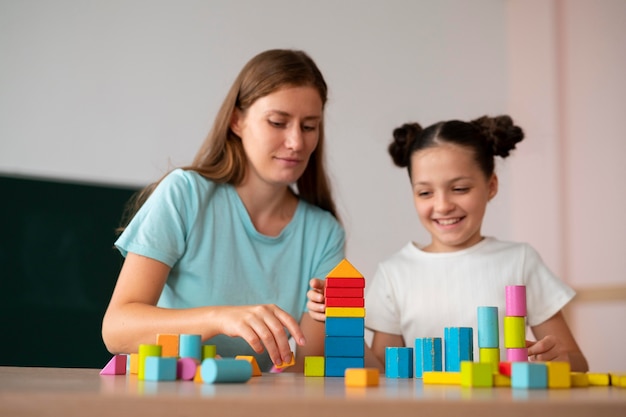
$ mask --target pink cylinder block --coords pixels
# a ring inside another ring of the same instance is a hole
[[[505,291],[506,312],[506,316],[524,317],[527,315],[526,300],[526,286],[506,286]]]
[[[509,362],[528,362],[528,349],[526,348],[508,348],[510,349],[506,349],[506,354],[508,363]]]
[[[183,380],[192,380],[196,373],[196,369],[198,365],[194,358],[188,357],[178,359],[177,364],[177,378]]]

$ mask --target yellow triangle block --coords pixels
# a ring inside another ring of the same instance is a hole
[[[246,360],[251,363],[252,369],[252,376],[262,376],[262,373],[255,357],[253,356],[237,355],[234,359]]]
[[[363,278],[360,272],[351,264],[345,259],[343,259],[327,276],[327,278]]]

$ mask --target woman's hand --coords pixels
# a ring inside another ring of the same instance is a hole
[[[309,314],[313,319],[321,322],[325,322],[325,296],[324,298],[325,280],[314,278],[309,281],[310,288],[307,294],[307,307]]]
[[[553,335],[548,335],[538,341],[527,341],[529,361],[537,361],[541,362],[550,361],[559,361],[570,362],[570,356],[567,347],[563,344]]]
[[[272,304],[244,306],[224,306],[215,308],[215,317],[221,333],[231,337],[241,337],[250,345],[255,352],[262,353],[265,347],[274,365],[279,365],[290,362],[293,354],[289,345],[287,329],[298,345],[302,346],[306,343],[303,332],[295,319],[277,306]]]

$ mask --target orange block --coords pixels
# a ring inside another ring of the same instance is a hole
[[[246,360],[251,363],[252,369],[252,376],[262,376],[262,373],[255,357],[254,356],[238,355],[234,358],[237,359],[242,360]]]
[[[359,387],[374,386],[379,386],[379,370],[374,368],[349,368],[345,370],[345,386]]]
[[[275,365],[275,368],[280,369],[282,369],[295,365],[295,356],[292,352],[291,356],[291,360],[287,363],[283,363],[280,365]]]
[[[157,334],[156,344],[162,346],[162,357],[179,357],[179,334]]]
[[[136,375],[138,374],[139,362],[139,357],[138,353],[134,353],[130,354],[130,360],[129,373],[132,374]]]
[[[327,276],[327,278],[363,278],[360,272],[349,262],[344,258]]]

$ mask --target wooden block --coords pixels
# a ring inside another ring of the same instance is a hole
[[[364,288],[337,287],[329,287],[325,286],[324,294],[326,298],[334,297],[345,298],[364,298]]]
[[[506,308],[505,312],[505,316],[511,316],[524,317],[527,315],[526,300],[526,287],[522,285],[518,285],[514,286],[505,286],[505,304]]]
[[[179,334],[179,357],[188,357],[193,358],[199,361],[202,361],[202,349],[201,336],[196,334]]]
[[[460,372],[445,372],[431,371],[427,371],[423,373],[422,377],[424,385],[425,384],[450,385],[461,385],[461,376]]]
[[[574,387],[588,387],[589,385],[589,379],[587,373],[579,372],[570,372],[570,378],[571,386]]]
[[[179,334],[157,334],[156,340],[156,344],[162,346],[162,357],[179,357]]]
[[[460,363],[463,361],[473,361],[473,329],[470,327],[445,327],[444,331],[445,359],[444,370],[448,372],[460,372]]]
[[[365,317],[365,308],[353,307],[326,307],[326,317],[356,317],[360,318]]]
[[[547,389],[547,368],[545,363],[532,362],[534,363],[526,362],[512,362],[512,368],[511,385],[513,388],[534,389]]]
[[[478,348],[499,348],[499,332],[498,311],[498,307],[488,306],[479,306],[477,309],[477,318]]]
[[[506,351],[506,357],[508,362],[528,362],[528,349],[526,348],[507,348]]]
[[[499,373],[506,376],[510,377],[511,375],[511,368],[512,362],[507,362],[500,362],[498,368]]]
[[[215,358],[217,355],[216,349],[216,345],[202,345],[202,360],[209,358]]]
[[[349,368],[345,370],[345,386],[357,387],[378,386],[379,384],[379,370],[372,368]]]
[[[479,348],[479,363],[489,363],[492,367],[492,373],[499,373],[500,353],[500,348]]]
[[[363,289],[365,286],[365,282],[364,278],[326,278],[325,283],[326,281],[326,287],[333,288],[358,288]]]
[[[100,372],[100,375],[126,375],[127,364],[128,360],[127,355],[119,354],[121,355],[114,355]]]
[[[570,362],[555,361],[551,361],[545,363],[547,367],[548,388],[571,388],[571,379],[570,375],[571,371]]]
[[[416,338],[414,346],[414,378],[422,378],[423,371],[442,371],[442,338]]]
[[[195,377],[197,369],[199,365],[195,359],[191,358],[181,358],[177,360],[176,378],[182,380],[191,380]]]
[[[325,377],[343,377],[345,374],[345,370],[349,368],[364,368],[364,358],[350,357],[325,357]]]
[[[510,387],[511,385],[511,378],[508,376],[497,373],[496,373],[494,374],[493,375],[493,383],[494,387]]]
[[[201,365],[201,376],[204,383],[246,383],[252,376],[252,365],[246,360],[240,360],[232,358],[226,358],[218,359],[208,358],[203,361]]]
[[[524,317],[505,316],[503,321],[504,325],[504,342],[505,348],[526,348],[526,322]]]
[[[201,366],[197,366],[195,375],[193,379],[194,382],[197,383],[201,383],[203,382],[201,372]]]
[[[345,298],[331,297],[327,297],[325,300],[326,307],[364,307],[364,298]]]
[[[278,369],[282,369],[295,365],[295,356],[292,352],[291,357],[291,358],[289,362],[285,362],[280,365],[273,365]]]
[[[129,369],[129,373],[137,376],[138,372],[139,357],[138,353],[131,353],[129,356],[129,360],[127,366]]]
[[[253,356],[238,355],[234,357],[236,358],[235,359],[247,360],[251,364],[252,368],[252,376],[262,376],[262,373],[255,357]]]
[[[335,266],[329,273],[326,277],[335,278],[361,278],[363,277],[359,271],[348,261],[344,258],[340,263]]]
[[[344,357],[363,357],[365,351],[364,346],[365,342],[363,337],[343,337],[327,336],[325,339],[325,356]]]
[[[611,385],[614,386],[624,388],[626,388],[626,373],[620,373],[612,372],[610,373],[610,377]]]
[[[325,371],[325,360],[324,356],[306,356],[304,362],[304,375],[308,377],[321,377],[325,376],[324,369]]]
[[[493,374],[492,365],[489,363],[485,363],[466,361],[462,361],[460,365],[461,383],[461,387],[493,387]]]
[[[161,355],[162,348],[160,345],[146,344],[140,344],[139,347],[138,370],[137,374],[139,380],[144,380],[145,374],[145,361],[147,357],[151,357],[156,356],[160,357]]]
[[[589,385],[592,386],[608,386],[610,385],[610,381],[609,374],[607,373],[587,373],[589,381]]]
[[[332,336],[359,337],[364,337],[364,318],[354,317],[326,317],[325,328],[325,336]]]
[[[409,347],[385,347],[385,376],[388,378],[413,378],[413,348]]]
[[[149,381],[175,381],[177,374],[177,358],[171,357],[147,356],[145,360],[144,380]]]

